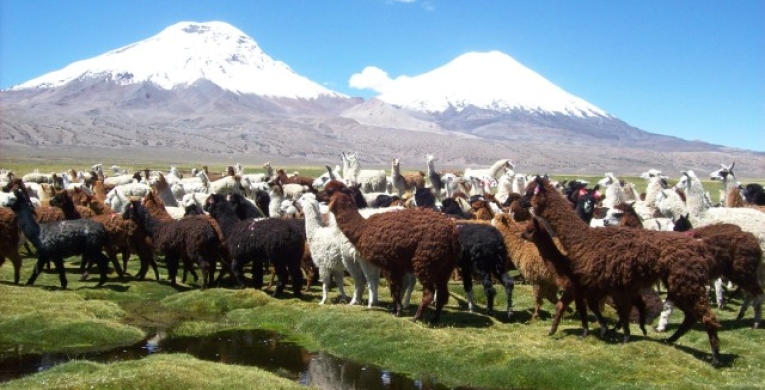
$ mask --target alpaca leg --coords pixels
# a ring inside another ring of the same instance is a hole
[[[413,320],[416,321],[421,318],[423,312],[425,308],[433,302],[435,293],[436,291],[435,284],[426,282],[423,282],[423,295],[421,303],[417,310]],[[433,322],[438,322],[438,308],[437,313],[434,317]]]
[[[122,271],[122,275],[118,275],[122,278],[131,275],[128,273],[127,262],[131,253],[130,247],[124,246],[121,251],[123,263]]]
[[[494,312],[494,299],[496,295],[496,291],[493,286],[492,281],[491,274],[482,272],[481,271],[480,275],[484,289],[485,294],[487,301],[487,316],[493,316]]]
[[[460,276],[462,280],[463,286],[466,296],[468,303],[468,309],[471,313],[475,310],[475,306],[474,297],[472,289],[473,285],[472,274],[472,264],[470,264],[459,268]]]
[[[543,302],[543,298],[541,295],[541,291],[540,286],[534,284],[533,289],[533,295],[535,299],[535,306],[534,311],[532,315],[532,319],[536,319],[540,317],[539,316],[541,310],[541,306]]]
[[[403,309],[408,309],[409,305],[410,305],[411,295],[414,289],[416,282],[416,276],[412,273],[408,273],[404,275],[402,280],[403,286],[403,294],[404,292],[403,301]]]
[[[639,326],[644,336],[647,336],[647,331],[645,326],[646,322],[647,307],[640,293],[633,298],[633,305],[637,308],[639,315]]]
[[[349,304],[352,305],[361,304],[363,299],[363,293],[366,283],[366,279],[360,266],[356,263],[352,261],[346,261],[344,256],[343,262],[345,267],[352,279],[354,284],[354,291],[353,296]]]
[[[168,272],[168,279],[173,287],[177,285],[176,279],[179,266],[179,262],[180,260],[178,256],[174,254],[170,254],[165,256],[165,261]]]
[[[501,274],[500,278],[505,288],[506,297],[507,305],[506,310],[508,320],[512,317],[513,311],[513,299],[514,281],[512,277],[509,273],[505,272]]]
[[[758,329],[761,321],[762,307],[763,298],[765,298],[764,294],[760,294],[760,295],[754,298],[754,318],[753,329]]]
[[[113,248],[107,246],[106,251],[108,255],[107,262],[107,268],[109,259],[110,260],[119,278],[124,278],[124,270],[127,270],[126,266],[123,268],[120,264],[117,255],[117,251]],[[127,257],[129,257],[129,250],[126,257],[123,252],[123,261]]]
[[[721,309],[724,308],[725,304],[723,285],[723,281],[722,278],[718,278],[713,282],[715,292],[717,307]]]
[[[335,269],[332,273],[332,277],[337,285],[338,289],[341,295],[341,302],[348,302],[348,298],[345,292],[344,285],[344,270],[340,269],[340,270]],[[363,293],[363,282],[362,284],[361,290]]]
[[[35,281],[44,268],[50,261],[47,255],[40,253],[37,261],[34,267],[32,273],[30,277],[26,283],[26,286],[30,286],[34,284]]]
[[[99,280],[97,287],[101,287],[107,280],[109,258],[105,255],[102,252],[98,251],[89,256],[88,257],[98,265],[100,275]]]
[[[663,305],[663,309],[660,315],[659,322],[655,330],[658,332],[662,332],[666,331],[666,327],[668,323],[669,318],[673,312],[674,306],[673,302],[670,299],[665,300]]]
[[[286,287],[286,283],[289,278],[289,273],[285,264],[280,261],[273,264],[277,275],[277,279],[276,286],[274,292],[272,296],[275,297],[279,297],[283,292]]]
[[[605,337],[608,327],[607,323],[605,319],[602,315],[600,308],[600,296],[595,294],[587,296],[587,305],[596,317],[597,320],[600,326],[600,336],[601,338]]]
[[[267,264],[261,261],[253,261],[251,269],[251,273],[253,278],[253,284],[256,289],[263,289],[263,279],[266,265]],[[240,270],[240,276],[242,273],[240,268]],[[241,280],[244,280],[243,275]]]
[[[553,336],[556,332],[563,314],[566,309],[575,298],[574,293],[569,289],[563,291],[563,293],[556,304],[556,308],[555,313],[550,330],[547,335]],[[582,337],[586,337],[586,334],[583,334]]]
[[[54,256],[53,258],[53,262],[59,275],[59,278],[62,289],[66,289],[68,284],[65,272],[65,269],[63,260],[64,259],[59,256]]]
[[[357,262],[360,266],[366,280],[369,292],[368,307],[370,308],[379,303],[379,293],[380,269],[365,260],[358,258]]]
[[[623,325],[623,344],[629,342],[631,336],[629,320],[630,313],[632,309],[632,302],[631,298],[627,297],[620,296],[614,298],[616,305],[618,316],[619,325]]]
[[[744,316],[749,307],[752,303],[752,297],[748,294],[746,294],[743,299],[741,306],[736,318],[737,320],[741,320]]]
[[[8,255],[10,259],[14,268],[14,284],[19,284],[20,280],[20,272],[22,264],[22,259],[20,255],[17,250],[15,250]]]
[[[402,315],[403,308],[402,301],[402,294],[404,287],[405,280],[403,275],[397,272],[391,272],[388,276],[388,283],[390,287],[390,290],[393,301],[393,312],[397,317]]]
[[[319,270],[320,278],[322,282],[322,298],[319,304],[324,305],[328,298],[331,283],[331,279],[330,274],[326,268],[322,267]]]
[[[436,302],[436,310],[433,317],[431,321],[433,323],[439,322],[440,318],[443,308],[448,301],[449,297],[448,286],[448,274],[443,276],[442,280],[436,282],[435,287],[435,291],[439,296],[444,298],[439,298]]]

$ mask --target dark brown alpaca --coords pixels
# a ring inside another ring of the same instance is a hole
[[[630,335],[628,317],[633,305],[633,298],[644,288],[649,287],[661,279],[669,289],[667,295],[685,314],[684,320],[675,333],[666,341],[674,342],[691,328],[696,321],[702,321],[706,328],[710,344],[712,365],[719,366],[719,340],[716,332],[720,326],[710,308],[706,295],[706,285],[709,279],[709,267],[711,254],[703,243],[679,233],[650,231],[619,227],[605,229],[591,228],[577,216],[566,201],[552,186],[547,179],[539,177],[527,186],[523,202],[533,207],[535,215],[544,219],[554,231],[571,261],[573,273],[577,276],[582,287],[588,290],[588,295],[601,296],[611,295],[616,305],[620,321],[624,326],[624,340],[628,340]]]
[[[331,196],[330,209],[335,215],[338,227],[366,260],[380,267],[388,279],[394,301],[396,314],[400,316],[402,308],[403,277],[408,273],[414,273],[424,289],[421,303],[415,315],[415,321],[421,317],[424,309],[434,300],[434,294],[438,294],[433,322],[437,322],[449,296],[448,283],[450,276],[460,257],[461,249],[457,228],[449,218],[434,211],[420,208],[406,209],[397,212],[377,214],[365,219],[360,215],[356,206],[351,197],[344,193],[345,187],[341,182],[331,181],[324,188]]]
[[[737,285],[748,294],[739,314],[738,319],[742,318],[747,306],[753,297],[755,301],[753,329],[759,328],[761,320],[761,307],[763,290],[759,281],[765,280],[765,267],[761,265],[762,252],[758,238],[751,233],[743,231],[738,225],[727,223],[719,223],[704,226],[698,229],[688,230],[686,234],[694,238],[701,239],[711,250],[714,254],[713,261],[710,265],[710,279],[716,279],[723,276]],[[689,228],[690,224],[677,223],[676,228],[680,231],[685,230],[679,226]]]
[[[0,207],[0,236],[3,237],[0,241],[0,267],[4,263],[6,258],[10,258],[14,269],[14,283],[18,285],[20,278],[20,271],[22,263],[22,258],[18,251],[20,238],[17,215],[10,208],[4,207]]]

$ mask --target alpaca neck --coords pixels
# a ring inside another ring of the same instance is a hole
[[[540,256],[547,265],[552,267],[554,272],[557,276],[559,286],[563,284],[567,284],[566,280],[569,280],[573,275],[573,271],[571,267],[572,263],[566,256],[562,254],[549,234],[540,228],[541,229],[536,230],[532,236],[532,243],[536,246]]]
[[[156,235],[161,226],[164,222],[157,218],[152,214],[150,209],[143,208],[140,222],[141,225],[147,233],[149,235],[152,237],[156,237]]]
[[[401,177],[400,169],[400,165],[398,164],[392,164],[391,178],[392,176],[393,180],[396,180],[396,178]]]
[[[650,179],[646,188],[645,204],[650,207],[656,207],[656,198],[659,193],[662,189],[662,187],[660,183],[660,179],[655,177]]]
[[[588,224],[583,221],[571,207],[569,203],[550,185],[546,185],[544,193],[546,204],[539,214],[535,208],[535,214],[544,218],[554,230],[566,250],[570,252],[573,247],[577,246],[587,233],[589,228]]]
[[[356,208],[348,205],[344,207],[339,207],[333,211],[335,218],[338,227],[351,243],[358,248],[366,225],[366,221]]]
[[[77,210],[72,202],[63,202],[60,207],[64,215],[66,220],[76,220],[82,218],[81,214]]]
[[[495,178],[499,176],[498,175],[501,169],[507,164],[507,160],[500,160],[496,162],[489,168],[488,172],[490,176]]]
[[[222,205],[217,205],[214,207],[220,207],[209,214],[217,221],[217,222],[224,236],[225,237],[229,237],[237,223],[240,222],[234,211],[232,206],[229,204],[224,204]]]
[[[103,180],[97,179],[94,185],[93,190],[93,194],[97,199],[101,201],[105,201],[107,193],[105,188],[104,185]]]
[[[157,194],[165,205],[174,207],[178,207],[178,202],[168,184],[166,181],[156,181],[154,188],[156,190]]]
[[[23,232],[26,239],[32,242],[33,246],[39,251],[41,246],[40,235],[40,226],[35,219],[30,203],[26,203],[12,208],[16,214],[18,227]]]
[[[303,209],[305,222],[306,234],[307,239],[310,241],[314,234],[318,228],[322,227],[321,218],[317,202],[308,202]]]
[[[429,160],[427,163],[427,172],[428,176],[432,176],[435,175],[434,162],[434,160]]]
[[[689,179],[691,185],[685,190],[686,200],[686,204],[687,210],[692,217],[697,217],[704,213],[709,207],[705,201],[705,194],[703,186],[698,179]]]
[[[281,215],[280,207],[283,200],[283,196],[275,191],[271,191],[270,195],[270,199],[268,207],[270,217],[277,217]]]

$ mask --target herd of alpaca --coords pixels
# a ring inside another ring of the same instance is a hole
[[[407,307],[416,279],[424,292],[413,319],[420,319],[432,303],[432,323],[440,320],[450,295],[448,288],[450,278],[460,275],[469,311],[477,309],[472,289],[474,280],[483,285],[487,315],[494,315],[495,283],[503,285],[507,317],[513,318],[513,292],[517,282],[508,271],[516,269],[521,280],[532,287],[534,304],[531,320],[539,319],[545,300],[556,306],[549,334],[555,334],[566,308],[574,301],[584,336],[589,333],[588,310],[596,317],[602,337],[609,328],[602,310],[606,300],[615,308],[624,343],[630,340],[630,321],[638,322],[644,334],[656,307],[654,287],[666,287],[665,309],[655,329],[664,332],[671,308],[678,307],[685,317],[667,341],[674,342],[700,321],[708,332],[712,365],[719,365],[718,323],[707,299],[707,286],[714,281],[721,307],[723,278],[738,286],[746,295],[738,317],[753,303],[755,328],[760,327],[765,275],[765,220],[762,185],[740,185],[733,172],[734,163],[709,175],[722,184],[720,207],[715,207],[693,171],[685,172],[673,189],[659,170],[650,170],[641,176],[646,180],[646,194],[637,196],[634,186],[609,173],[592,188],[582,181],[555,183],[544,177],[519,175],[510,159],[500,160],[487,169],[467,169],[463,172],[436,171],[434,155],[425,156],[427,170],[405,175],[399,159],[392,159],[390,177],[382,170],[362,170],[356,153],[342,153],[343,167],[326,165],[326,172],[318,177],[300,176],[263,164],[264,173],[246,174],[240,163],[216,174],[205,167],[185,179],[174,166],[167,173],[147,170],[130,173],[115,166],[108,178],[98,163],[87,173],[72,170],[56,174],[31,173],[18,179],[8,171],[0,199],[0,266],[8,257],[14,266],[14,282],[19,284],[22,259],[18,247],[29,242],[38,258],[27,284],[31,285],[49,262],[54,262],[63,289],[67,287],[64,258],[81,255],[80,271],[84,280],[92,263],[99,271],[98,287],[107,282],[110,261],[120,280],[125,277],[131,252],[141,260],[136,279],[144,279],[150,268],[159,280],[156,258],[161,255],[173,285],[180,266],[197,280],[195,268],[202,270],[201,288],[220,286],[228,273],[235,285],[262,288],[266,269],[273,268],[274,296],[280,296],[289,285],[297,298],[317,279],[322,283],[320,304],[328,304],[331,287],[337,286],[341,302],[363,304],[364,289],[368,290],[367,307],[378,306],[380,276],[386,278],[392,299],[391,311],[400,316]],[[344,276],[352,277],[353,294],[346,294]]]

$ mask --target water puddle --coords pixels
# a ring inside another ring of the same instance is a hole
[[[425,390],[448,389],[431,378],[414,379],[373,366],[361,364],[333,356],[323,351],[309,352],[298,345],[285,341],[280,334],[262,330],[221,332],[210,336],[189,338],[166,338],[160,333],[145,341],[129,347],[123,347],[101,352],[33,354],[7,353],[0,354],[0,382],[16,379],[73,360],[85,360],[106,363],[140,359],[155,353],[187,353],[200,359],[228,364],[255,366],[297,381],[302,384],[314,386],[324,389],[414,389]]]

